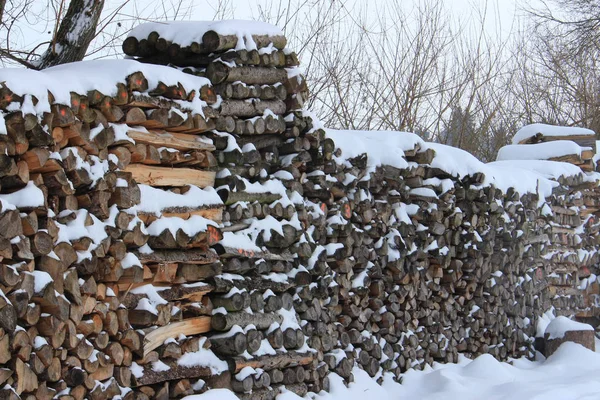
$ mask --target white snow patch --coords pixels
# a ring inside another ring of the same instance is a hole
[[[207,339],[204,337],[200,339],[200,350],[196,352],[185,353],[177,362],[179,366],[188,367],[193,367],[197,366],[209,368],[213,374],[220,374],[220,373],[228,370],[228,365],[226,361],[221,360],[210,350],[203,348],[204,343]]]
[[[155,22],[145,23],[137,26],[128,34],[140,40],[146,39],[151,32],[157,32],[161,37],[168,41],[174,42],[183,47],[190,46],[193,42],[202,43],[202,36],[207,32],[212,30],[222,35],[236,35],[238,38],[238,44],[236,50],[243,49],[254,50],[257,48],[251,35],[283,35],[281,29],[273,25],[260,21],[238,20],[222,20],[220,21],[181,21]]]
[[[582,148],[575,142],[567,140],[559,140],[534,144],[507,145],[499,149],[497,157],[497,161],[508,160],[546,160],[553,158],[569,155],[574,155],[581,156]]]
[[[545,330],[545,334],[549,335],[549,339],[559,339],[563,338],[566,332],[573,331],[593,331],[594,329],[591,325],[574,321],[564,316],[558,316],[549,323]]]
[[[523,126],[515,135],[512,140],[513,145],[518,143],[536,135],[539,133],[545,136],[593,136],[596,134],[592,130],[584,128],[559,126],[550,125],[539,123]]]

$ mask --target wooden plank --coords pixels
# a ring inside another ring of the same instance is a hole
[[[169,211],[165,211],[161,212],[161,217],[178,217],[186,220],[190,218],[195,215],[204,217],[218,223],[222,222],[223,210],[223,205],[218,207],[212,207],[203,209],[175,211],[171,212]],[[153,214],[138,213],[138,217],[147,225],[151,223],[155,220],[160,218]]]
[[[131,173],[133,178],[139,183],[147,184],[151,186],[177,186],[194,185],[202,188],[214,186],[215,177],[216,173],[212,171],[205,171],[187,168],[169,168],[156,166],[137,164],[131,164],[126,167],[124,171]]]
[[[570,155],[565,155],[556,157],[552,157],[548,158],[549,161],[564,162],[570,163],[573,164],[579,164],[583,162],[582,158],[577,154],[568,154]]]
[[[216,149],[214,145],[208,142],[208,140],[196,135],[191,135],[183,133],[173,133],[150,131],[146,132],[130,129],[126,134],[137,143],[141,143],[153,145],[160,147],[167,147],[183,151],[190,150],[200,150],[213,151]]]
[[[598,213],[596,212],[600,211],[600,208],[594,207],[588,207],[579,211],[581,216],[586,216],[588,215]]]
[[[192,318],[179,322],[171,323],[165,326],[158,328],[144,336],[144,357],[150,352],[164,343],[164,341],[170,338],[177,338],[181,334],[186,336],[195,335],[208,332],[211,330],[211,317],[205,316],[198,317]]]

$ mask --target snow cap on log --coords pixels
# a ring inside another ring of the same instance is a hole
[[[560,339],[564,337],[567,332],[576,331],[593,331],[594,329],[591,325],[583,323],[578,322],[570,319],[564,316],[559,316],[551,321],[546,328],[545,333],[547,339]]]
[[[577,343],[595,352],[595,341],[594,328],[590,325],[585,323],[581,323],[570,319],[564,316],[559,316],[550,322],[546,328],[544,336],[545,342],[545,356],[549,357],[555,353],[565,342],[572,342]]]
[[[201,189],[196,186],[190,185],[188,191],[183,194],[180,194],[141,184],[139,185],[141,196],[141,200],[139,205],[135,206],[135,210],[139,212],[152,213],[158,215],[165,210],[176,210],[180,208],[192,209],[197,208],[224,205],[214,188],[210,187]]]
[[[567,177],[580,177],[585,181],[593,179],[583,173],[581,169],[577,166],[569,163],[544,160],[504,160],[502,161],[497,161],[486,164],[490,166],[508,168],[516,168],[534,172],[548,179],[558,181],[562,178]]]
[[[558,140],[556,141],[533,144],[513,145],[508,145],[500,148],[497,158],[498,161],[505,160],[545,160],[573,155],[580,158],[583,148],[576,143],[568,140]]]
[[[281,39],[274,41],[275,47],[283,49],[286,45],[281,29],[273,25],[259,21],[237,20],[224,20],[222,21],[182,21],[145,23],[135,27],[130,33],[128,37],[133,37],[139,40],[147,39],[152,32],[158,33],[159,37],[169,42],[175,43],[181,47],[186,47],[194,43],[200,43],[204,44],[218,42],[219,37],[230,36],[235,37],[225,46],[209,46],[206,50],[211,51],[234,49],[241,49],[254,50],[261,47],[267,47],[267,43],[257,43],[259,37],[279,37],[284,39],[281,46]]]
[[[382,131],[350,131],[326,129],[327,137],[333,139],[341,152],[341,156],[335,156],[335,160],[343,165],[360,156],[366,156],[367,175],[373,173],[378,166],[387,165],[400,169],[415,167],[416,163],[442,171],[450,176],[463,179],[480,176],[475,183],[485,187],[492,185],[506,193],[511,187],[520,194],[537,193],[541,201],[552,194],[552,190],[560,184],[556,180],[561,176],[576,176],[581,174],[581,169],[574,166],[563,167],[563,163],[543,161],[550,164],[540,164],[535,168],[521,161],[508,163],[503,161],[485,164],[466,151],[439,143],[425,142],[415,134],[404,132]],[[429,151],[433,151],[432,156],[419,157]],[[406,155],[411,151],[416,154],[413,158]],[[549,170],[542,169],[550,166]]]
[[[538,123],[523,126],[515,135],[512,140],[512,144],[519,144],[537,135],[549,137],[554,136],[566,137],[571,136],[595,136],[594,131],[585,128],[575,127],[556,126]]]
[[[0,69],[0,82],[18,96],[26,96],[22,109],[24,113],[40,114],[44,112],[50,112],[49,91],[54,97],[54,103],[71,105],[71,92],[84,94],[95,89],[107,96],[117,96],[117,83],[125,82],[127,77],[136,72],[141,72],[147,81],[149,90],[156,88],[160,82],[168,86],[181,84],[188,93],[194,90],[198,92],[204,86],[211,84],[206,78],[190,75],[173,68],[139,63],[133,60],[95,60],[65,64],[39,71],[23,69]],[[206,104],[196,97],[188,106],[197,113],[202,113],[202,107]],[[35,96],[38,100],[37,104],[33,104],[30,96]]]

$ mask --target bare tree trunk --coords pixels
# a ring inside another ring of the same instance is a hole
[[[67,11],[53,40],[36,65],[40,69],[42,69],[61,64],[78,61],[82,60],[92,39],[94,38],[96,29],[104,4],[104,0],[71,0]]]
[[[6,3],[6,0],[0,0],[0,23],[2,22],[3,18],[4,11]]]

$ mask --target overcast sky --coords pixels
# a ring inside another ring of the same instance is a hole
[[[520,7],[523,3],[523,0],[436,0],[442,2],[447,10],[452,13],[454,17],[460,19],[477,18],[478,10],[483,10],[487,5],[489,29],[495,29],[500,27],[503,32],[509,32],[512,26],[516,15],[521,14]],[[234,13],[235,18],[243,19],[256,17],[258,4],[263,3],[267,3],[270,1],[240,0],[225,0],[234,9]],[[348,5],[354,3],[359,5],[363,4],[367,4],[371,7],[377,7],[390,2],[396,1],[408,6],[418,4],[424,0],[347,0]],[[205,14],[204,10],[214,9],[218,1],[212,0],[198,0],[194,2],[193,19],[202,19]],[[527,1],[523,4],[532,4],[532,1]],[[285,0],[281,0],[282,4],[287,2]],[[271,1],[275,4],[279,1]]]
[[[219,4],[226,4],[229,11],[225,16],[240,19],[257,19],[259,14],[258,10],[260,6],[270,6],[274,8],[289,1],[300,2],[304,0],[130,0],[125,8],[119,8],[124,4],[123,0],[106,0],[104,11],[104,18],[110,17],[111,13],[118,9],[121,14],[118,18],[122,23],[122,27],[118,29],[118,34],[123,35],[131,27],[147,20],[164,19],[165,15],[178,15],[177,19],[196,20],[209,20],[213,19]],[[464,26],[470,24],[476,24],[480,19],[482,10],[486,10],[486,30],[493,38],[500,34],[504,40],[510,33],[515,31],[518,16],[523,14],[521,5],[530,5],[532,0],[527,1],[523,0],[437,0],[442,2],[454,21]],[[35,5],[40,7],[41,12],[39,20],[24,21],[19,31],[15,31],[11,37],[15,48],[27,48],[31,49],[40,43],[51,39],[54,20],[51,9],[46,7],[46,1],[36,1]],[[425,0],[345,0],[349,7],[367,7],[375,13],[378,7],[389,4],[393,1],[399,1],[407,10]],[[99,52],[91,57],[99,57]],[[105,40],[105,36],[97,41]],[[118,52],[112,55],[117,56]]]

